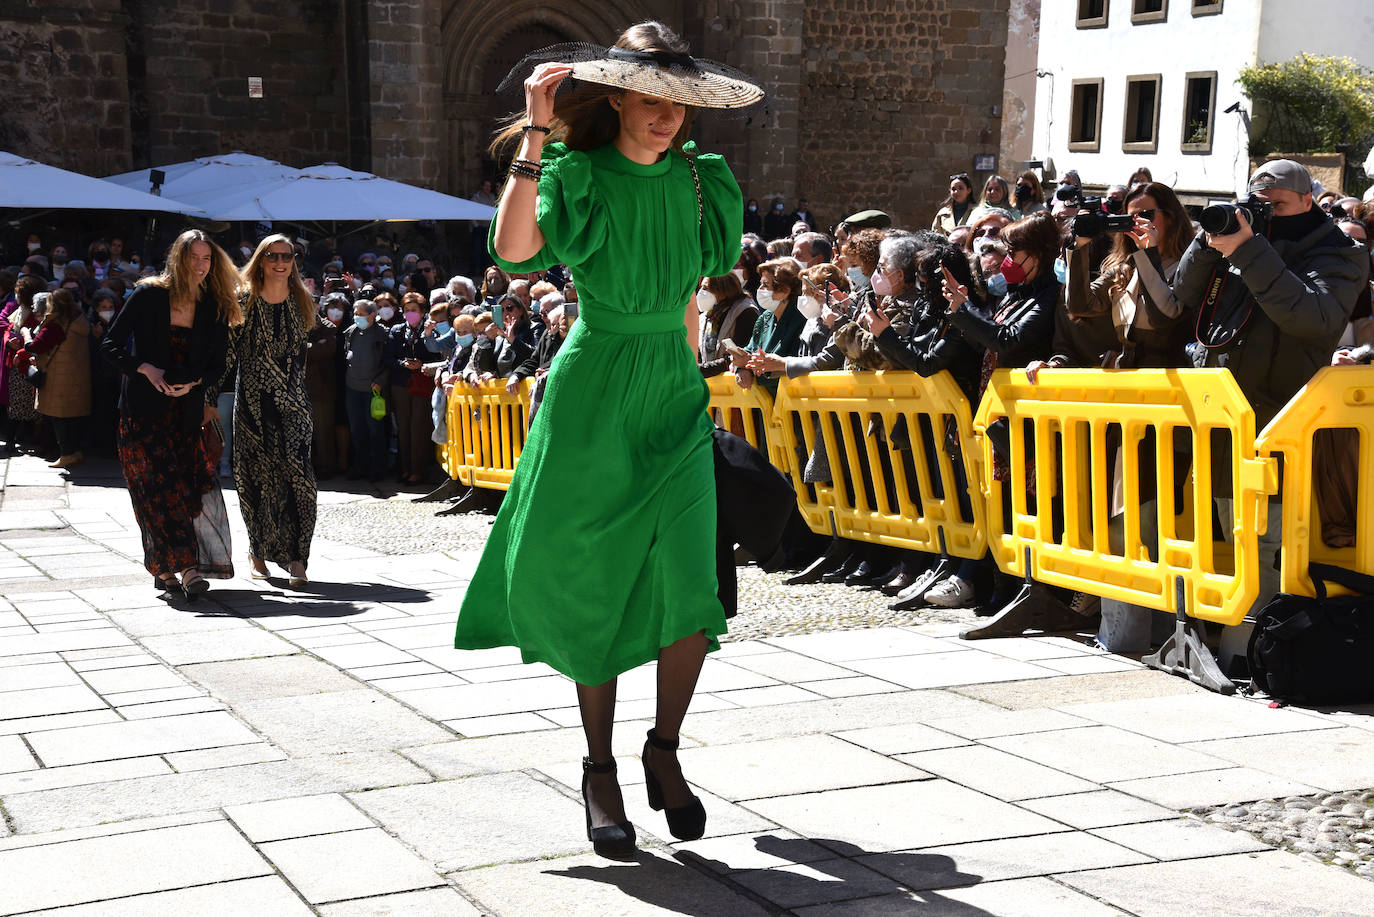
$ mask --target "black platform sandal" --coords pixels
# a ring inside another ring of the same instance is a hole
[[[167,579],[155,575],[153,578],[155,588],[166,595],[169,598],[185,598],[185,593],[181,585],[173,575]]]
[[[680,740],[666,740],[659,737],[652,728],[647,733],[647,739],[641,757],[645,773],[648,802],[651,808],[656,811],[663,810],[672,836],[677,839],[687,841],[699,839],[704,835],[706,820],[704,807],[699,798],[693,795],[691,802],[686,805],[665,810],[661,784],[648,763],[650,747],[660,751],[677,752]]]
[[[592,842],[595,853],[605,858],[620,861],[634,861],[637,857],[636,837],[633,825],[627,821],[605,826],[593,828],[588,785],[590,774],[615,774],[616,763],[613,757],[609,762],[595,763],[587,756],[582,761],[584,773],[582,788],[588,840]]]

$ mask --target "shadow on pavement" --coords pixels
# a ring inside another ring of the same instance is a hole
[[[942,854],[902,853],[872,853],[847,842],[829,839],[787,839],[765,836],[755,838],[755,846],[761,851],[834,878],[817,878],[780,868],[752,872],[750,883],[737,882],[778,907],[789,910],[814,904],[854,901],[859,908],[858,899],[874,901],[874,915],[937,914],[941,917],[994,917],[989,911],[924,889],[915,893],[890,875],[911,876],[920,886],[967,887],[980,883],[983,877],[960,872],[953,858]],[[637,867],[580,865],[561,870],[549,870],[546,874],[614,885],[624,894],[672,912],[697,917],[719,917],[720,899],[695,900],[685,891],[703,872],[692,866],[641,853]],[[836,886],[854,878],[857,857],[865,858],[861,865],[878,880],[874,882],[865,875],[865,888],[851,897]],[[704,864],[709,874],[722,875],[729,865],[685,851],[676,854],[678,861],[688,858]],[[835,851],[841,858],[815,861],[815,843]],[[891,895],[891,909],[875,900]]]
[[[390,605],[423,604],[432,601],[432,594],[420,588],[374,583],[312,582],[303,587],[272,590],[242,589],[214,589],[198,602],[175,601],[170,604],[211,617],[220,616],[255,619],[276,617],[345,618],[365,613],[379,603]],[[273,577],[265,581],[275,586],[278,580],[284,587],[286,577]]]

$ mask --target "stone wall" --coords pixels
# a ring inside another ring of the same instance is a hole
[[[1010,0],[1005,62],[1006,78],[1004,82],[1000,168],[1007,179],[1021,171],[1021,163],[1034,159],[1033,140],[1041,0]]]
[[[368,169],[396,181],[437,188],[441,175],[442,92],[441,79],[440,6],[433,0],[390,0],[367,3],[367,33],[370,64],[371,164]]]
[[[136,0],[127,4],[134,19],[130,33],[130,70],[146,72],[142,85],[134,78],[135,126],[134,168],[138,168],[239,149],[299,167],[331,160],[347,164],[348,141],[345,68],[339,4],[330,0],[283,0],[267,5],[249,0]],[[264,98],[249,98],[249,77],[263,78]],[[136,130],[142,114],[144,132]]]
[[[0,149],[66,169],[97,175],[111,174],[131,168],[128,92],[124,53],[123,26],[119,0],[74,0],[59,8],[28,0],[9,0],[0,15],[0,86],[4,87],[4,117],[0,121]]]

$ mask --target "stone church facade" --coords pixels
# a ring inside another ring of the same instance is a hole
[[[737,66],[757,78],[769,92],[768,111],[750,124],[705,114],[697,121],[700,147],[727,155],[747,197],[806,197],[824,222],[866,207],[886,208],[902,225],[927,225],[953,171],[972,171],[976,154],[997,154],[1001,140],[1004,62],[1010,0],[372,0],[285,0],[269,5],[233,0],[0,0],[0,84],[6,88],[6,117],[0,121],[0,149],[97,176],[241,148],[297,167],[328,161],[465,196],[497,172],[484,150],[495,120],[512,104],[492,93],[511,65],[529,50],[560,41],[610,42],[626,24],[654,17],[682,32],[696,52]],[[261,78],[261,98],[250,97],[250,78]],[[1012,175],[1016,162],[999,166]]]

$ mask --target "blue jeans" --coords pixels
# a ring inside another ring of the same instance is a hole
[[[385,473],[387,457],[386,429],[384,420],[374,420],[371,416],[372,392],[345,389],[346,410],[353,448],[353,464],[350,470],[354,473],[376,477]]]

